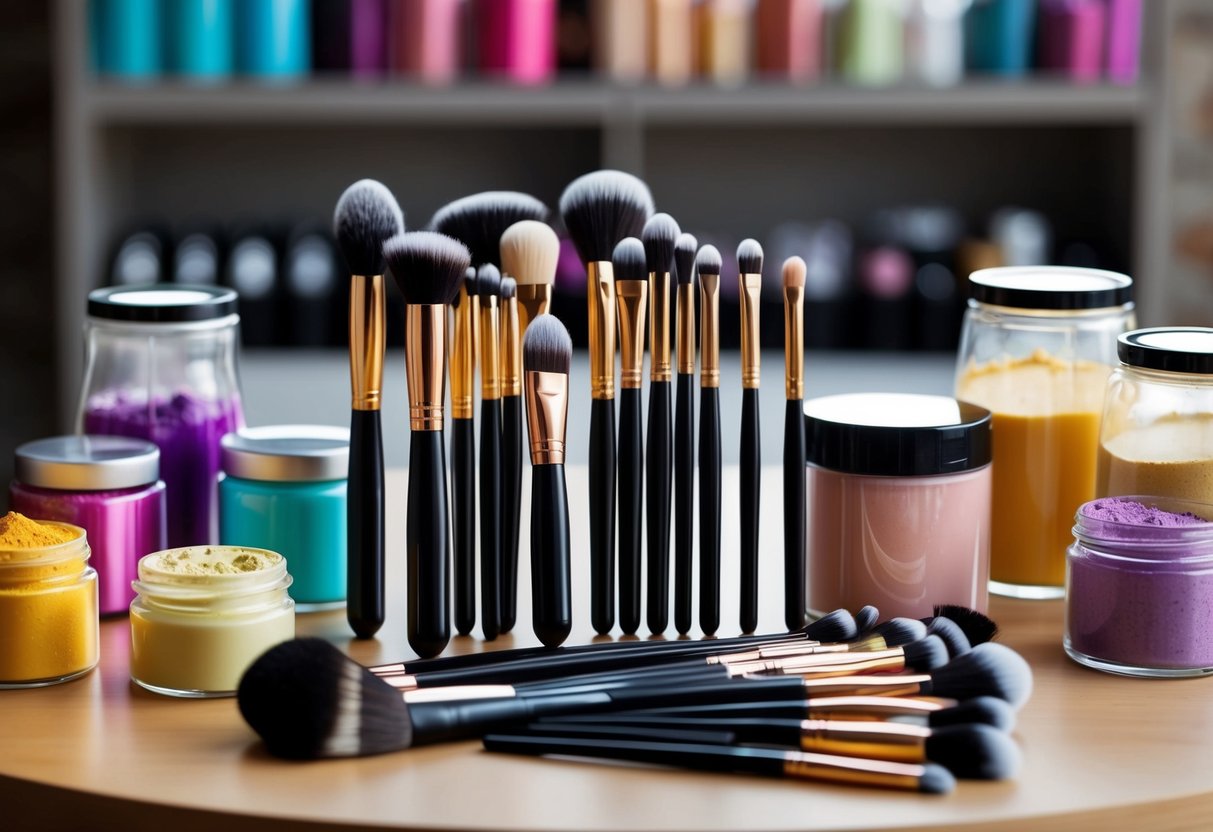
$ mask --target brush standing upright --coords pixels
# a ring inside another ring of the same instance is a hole
[[[719,394],[719,295],[722,258],[714,246],[706,245],[697,252],[695,266],[700,288],[700,316],[701,342],[699,467],[700,521],[700,626],[705,635],[714,635],[720,622],[721,516],[721,436]]]
[[[454,619],[456,630],[460,635],[467,635],[474,628],[476,620],[476,586],[475,543],[476,521],[474,389],[477,338],[478,298],[475,267],[469,267],[454,301],[453,328],[450,355],[452,425],[451,454],[452,480],[452,518],[454,553],[453,575]]]
[[[758,605],[759,522],[761,471],[761,454],[759,404],[760,370],[760,308],[762,281],[763,251],[759,243],[751,238],[739,243],[737,254],[739,272],[741,307],[742,386],[743,390],[740,453],[740,529],[741,533],[740,610],[740,626],[743,633],[753,633],[757,627]]]
[[[383,241],[404,231],[403,215],[390,191],[375,180],[362,180],[348,187],[337,203],[334,219],[334,233],[351,273],[349,312],[349,347],[352,402],[347,507],[347,620],[358,638],[371,638],[383,624],[385,612],[384,573],[384,476],[382,431],[380,410],[386,331]]]
[[[406,364],[410,413],[410,457],[406,515],[407,633],[410,646],[422,658],[441,653],[449,640],[449,539],[445,453],[443,438],[446,370],[446,331],[449,306],[470,264],[470,255],[462,243],[433,232],[415,232],[394,236],[384,243],[384,256],[406,302]]]
[[[803,627],[806,613],[805,559],[806,555],[806,440],[803,404],[804,392],[804,295],[807,270],[805,261],[799,257],[790,257],[785,262],[782,269],[785,321],[785,380],[786,406],[783,462],[784,512],[784,577],[785,623],[790,631]]]
[[[501,280],[499,269],[491,264],[484,264],[477,271],[477,282],[480,300],[481,427],[480,450],[480,494],[481,614],[483,635],[486,640],[494,640],[501,631],[501,437],[500,328],[499,299]]]
[[[692,626],[694,512],[695,426],[694,397],[693,393],[696,347],[694,264],[698,244],[696,238],[683,232],[676,240],[674,257],[677,283],[677,317],[676,334],[678,367],[674,440],[674,614],[676,631],[682,635],[687,634]]]
[[[512,631],[517,615],[517,558],[519,527],[517,514],[521,509],[522,444],[522,368],[521,335],[516,280],[503,275],[500,286],[500,310],[501,410],[502,420],[501,443],[501,576],[501,633]]]

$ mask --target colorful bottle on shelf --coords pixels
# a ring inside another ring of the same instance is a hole
[[[237,0],[237,63],[241,73],[269,80],[286,80],[302,77],[310,71],[312,42],[310,0]]]
[[[974,0],[966,17],[965,37],[966,65],[970,70],[981,73],[1015,77],[1023,76],[1029,71],[1034,47],[1034,32],[1037,0]]]
[[[167,63],[169,69],[176,74],[193,81],[213,81],[228,78],[234,70],[234,7],[236,0],[175,0],[164,4]]]

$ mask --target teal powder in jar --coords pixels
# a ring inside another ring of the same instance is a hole
[[[220,540],[223,545],[268,549],[283,554],[293,581],[289,592],[301,612],[340,607],[346,599],[347,484],[349,437],[347,429],[321,426],[276,426],[244,429],[227,435],[222,439],[222,465],[224,476],[220,483]]]

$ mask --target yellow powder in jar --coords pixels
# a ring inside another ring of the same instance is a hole
[[[0,519],[0,549],[22,549],[41,548],[58,545],[74,539],[77,535],[74,531],[57,525],[38,522],[16,512],[10,511]]]

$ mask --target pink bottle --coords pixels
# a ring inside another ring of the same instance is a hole
[[[1046,0],[1041,7],[1040,49],[1042,68],[1060,73],[1077,82],[1089,83],[1099,80],[1103,75],[1106,10],[1104,0]]]
[[[776,78],[797,82],[817,81],[823,71],[823,10],[821,0],[759,0],[754,13],[757,44],[755,54],[756,72],[763,77]]]
[[[456,80],[460,71],[461,0],[399,0],[393,6],[391,27],[393,56],[392,65],[396,71],[427,84],[438,85],[448,84]]]
[[[556,0],[475,0],[473,9],[479,68],[483,74],[526,85],[542,84],[551,81],[555,70],[555,46]]]

